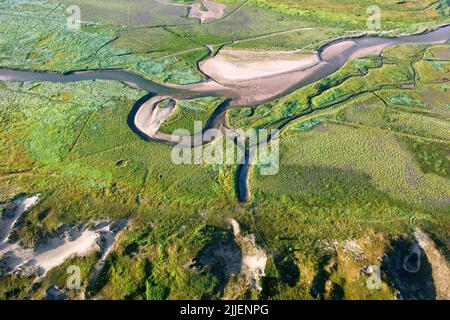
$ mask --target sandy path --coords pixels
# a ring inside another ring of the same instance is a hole
[[[97,243],[98,237],[97,232],[87,230],[82,232],[72,241],[66,239],[54,238],[48,240],[46,244],[34,249],[23,249],[16,245],[13,250],[8,253],[9,256],[13,255],[20,263],[16,265],[10,265],[15,272],[27,274],[31,274],[37,271],[39,275],[44,275],[50,270],[59,265],[72,256],[86,256],[91,252],[99,250]]]

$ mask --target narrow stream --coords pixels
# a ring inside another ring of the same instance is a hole
[[[146,96],[138,101],[131,112],[128,122],[132,130],[141,136],[151,141],[156,141],[150,137],[146,137],[136,126],[131,116],[148,100],[155,95],[165,95],[175,97],[179,99],[189,99],[208,96],[227,97],[227,102],[218,107],[206,124],[205,129],[213,127],[218,128],[222,125],[226,125],[226,119],[225,115],[228,109],[234,107],[253,107],[283,96],[322,79],[337,71],[349,60],[369,55],[378,55],[389,46],[401,44],[434,44],[445,43],[450,40],[450,25],[446,25],[424,33],[390,38],[367,36],[352,38],[342,38],[331,41],[319,49],[318,54],[321,62],[305,70],[294,71],[283,75],[276,75],[267,79],[255,79],[246,83],[238,83],[229,86],[219,84],[210,79],[198,83],[187,85],[163,85],[147,79],[135,73],[124,70],[100,70],[78,71],[67,73],[25,71],[0,68],[0,81],[43,81],[63,83],[93,80],[112,80],[119,81],[133,88],[149,92]],[[248,162],[240,167],[238,175],[238,191],[240,201],[245,202],[251,198],[248,186],[248,175],[251,166]],[[277,88],[272,92],[267,93],[267,83],[277,83]],[[250,97],[248,87],[256,88],[261,84],[260,92],[253,92],[254,96]],[[165,143],[169,141],[157,141]],[[265,82],[266,87],[261,83]]]

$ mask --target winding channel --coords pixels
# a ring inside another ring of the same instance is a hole
[[[207,80],[189,85],[163,85],[147,79],[135,73],[124,70],[100,70],[78,71],[66,73],[25,71],[0,68],[0,81],[43,81],[63,83],[92,80],[112,80],[119,81],[133,88],[150,93],[136,102],[129,115],[128,122],[131,129],[143,139],[173,145],[177,144],[187,148],[198,147],[209,142],[194,136],[179,136],[164,134],[158,131],[159,126],[170,114],[174,107],[174,103],[179,100],[210,96],[226,98],[225,102],[219,105],[212,114],[204,127],[203,131],[213,128],[220,129],[227,128],[225,113],[231,108],[242,107],[254,107],[281,97],[322,79],[332,74],[341,68],[349,60],[371,55],[380,55],[384,49],[394,45],[405,44],[440,44],[447,43],[450,39],[450,23],[419,34],[405,35],[390,38],[375,36],[363,36],[351,38],[340,38],[330,41],[319,49],[317,53],[317,63],[306,68],[255,79],[236,81],[225,81],[211,77],[206,69],[201,69],[205,61],[215,57],[209,57],[199,63],[199,70],[208,76]],[[237,179],[239,200],[243,202],[249,201],[250,197],[248,178],[251,166],[249,159],[252,151],[246,148],[246,163],[240,166]],[[168,98],[172,101],[167,110],[158,108],[158,103]]]

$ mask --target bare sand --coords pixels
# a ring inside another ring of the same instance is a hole
[[[255,80],[294,71],[304,70],[313,66],[320,62],[320,60],[317,54],[308,54],[295,51],[280,51],[276,52],[272,51],[234,50],[227,49],[222,51],[216,56],[206,59],[199,64],[201,71],[211,78],[220,83],[225,84],[235,84],[236,82],[243,81]]]
[[[356,46],[356,42],[352,40],[346,40],[348,41],[339,42],[326,47],[325,47],[321,53],[321,56],[322,60],[329,61],[335,58],[342,52],[346,50],[348,50]]]
[[[325,46],[320,53],[308,54],[296,51],[288,52],[270,52],[247,50],[223,50],[217,55],[204,60],[199,65],[200,70],[213,80],[234,92],[233,105],[238,106],[253,106],[269,101],[293,91],[303,86],[314,82],[340,69],[348,60],[371,55],[378,55],[387,47],[391,45],[391,41],[382,39],[375,43],[366,43],[362,40],[340,40]]]
[[[377,45],[370,46],[362,48],[361,48],[352,54],[350,55],[350,59],[355,59],[364,57],[377,55],[381,54],[382,51],[388,47],[389,47],[389,44],[379,44]]]
[[[236,243],[240,246],[242,253],[241,274],[250,286],[261,292],[262,289],[259,285],[259,281],[265,274],[265,269],[267,261],[267,256],[264,250],[256,244],[255,236],[252,234],[242,236],[239,223],[235,219],[230,219],[230,230],[235,239]]]
[[[203,22],[208,19],[218,19],[223,17],[226,6],[222,4],[213,2],[208,0],[201,0],[202,3],[198,2],[192,4],[190,7],[188,16],[192,18],[196,18]],[[206,11],[202,10],[206,8]]]
[[[150,137],[155,137],[156,133],[157,133],[159,128],[164,121],[166,119],[172,114],[176,107],[175,101],[171,98],[167,96],[155,96],[143,104],[139,109],[135,116],[135,124],[138,129]],[[171,99],[173,101],[168,107],[164,108],[159,108],[158,104],[167,99]]]
[[[128,220],[124,219],[120,219],[113,227],[113,224],[105,222],[106,226],[100,230],[100,238],[101,240],[99,244],[100,248],[100,252],[102,252],[100,258],[95,267],[94,277],[98,275],[103,268],[105,264],[106,258],[110,253],[113,249],[117,239],[117,237],[122,230],[128,225]]]
[[[239,223],[234,219],[231,219],[229,220],[230,224],[230,230],[232,234],[235,238],[238,237],[240,237],[241,233],[241,231]]]
[[[149,138],[172,144],[184,148],[191,148],[200,147],[206,143],[203,138],[202,133],[190,136],[182,136],[174,134],[167,134],[158,131],[163,122],[175,111],[176,103],[176,99],[166,96],[155,96],[147,101],[140,107],[135,116],[134,122],[137,129]],[[163,108],[158,107],[159,103],[166,99],[170,99],[174,102],[167,107]]]
[[[65,239],[55,238],[49,239],[45,245],[40,246],[34,250],[32,249],[23,249],[18,246],[16,246],[14,251],[9,253],[20,259],[21,263],[15,266],[14,271],[18,273],[31,274],[37,271],[38,275],[45,275],[48,271],[61,264],[70,257],[77,256],[86,256],[91,252],[99,250],[97,243],[98,237],[97,232],[86,230],[82,232],[72,241]]]

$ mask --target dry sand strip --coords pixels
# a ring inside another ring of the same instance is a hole
[[[243,254],[242,258],[241,273],[248,284],[250,284],[255,290],[261,291],[262,289],[259,285],[261,279],[265,274],[266,265],[268,258],[266,252],[256,244],[255,234],[242,235],[239,223],[233,219],[229,219],[231,235],[235,238],[235,240],[240,246]]]
[[[191,262],[190,268],[198,266],[215,265],[218,260],[223,262],[222,269],[227,278],[237,276],[242,279],[246,286],[250,286],[259,291],[263,290],[259,285],[260,280],[265,274],[266,264],[268,259],[266,251],[257,245],[254,234],[242,234],[239,223],[235,220],[231,218],[230,223],[230,232],[229,237],[216,241],[205,247],[201,254]],[[232,299],[232,297],[223,296],[222,299]]]

